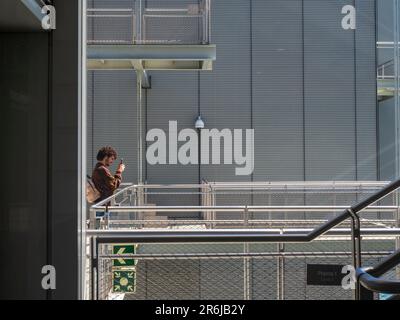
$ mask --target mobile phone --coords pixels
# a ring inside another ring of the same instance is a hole
[[[125,159],[121,158],[120,163],[121,164],[123,164],[123,160]]]

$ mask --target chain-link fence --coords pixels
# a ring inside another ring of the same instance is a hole
[[[135,247],[134,253],[130,254],[126,253],[133,244],[102,245],[99,254],[99,299],[112,299],[118,296],[127,300],[158,299],[176,300],[183,299],[273,300],[278,299],[292,300],[297,299],[308,300],[353,299],[353,290],[345,290],[340,283],[325,285],[316,285],[310,282],[310,270],[314,267],[329,266],[341,271],[344,266],[352,264],[352,259],[349,240],[325,240],[304,244],[269,244],[265,243],[251,244],[240,243],[236,244],[223,243],[197,244],[140,244]],[[363,240],[363,265],[374,265],[394,250],[394,239]],[[116,254],[119,249],[120,255]],[[347,274],[343,273],[342,278]]]

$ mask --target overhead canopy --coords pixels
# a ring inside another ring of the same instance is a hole
[[[107,45],[88,45],[87,52],[87,66],[89,70],[124,70],[128,69],[145,70],[212,70],[212,64],[216,57],[216,45],[173,45],[169,44],[161,45],[132,45],[109,44]]]

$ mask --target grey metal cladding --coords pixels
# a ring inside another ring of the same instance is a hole
[[[153,128],[162,129],[166,133],[168,138],[169,121],[177,121],[178,127],[178,131],[185,128],[194,128],[195,114],[197,114],[198,94],[198,81],[197,74],[193,73],[171,72],[152,72],[152,89],[147,91],[147,132]],[[183,165],[178,163],[176,164],[161,164],[153,165],[147,164],[146,168],[147,174],[146,181],[150,184],[168,184],[175,183],[196,184],[199,182],[198,169],[198,165]],[[199,203],[199,196],[194,194],[181,197],[175,195],[168,197],[157,195],[153,195],[148,197],[150,203],[156,203],[159,205],[191,205]],[[187,217],[197,216],[197,213],[176,213],[176,217],[182,218]],[[169,152],[169,145],[167,145],[167,161]]]
[[[352,30],[344,30],[341,25],[341,7],[349,1],[325,1],[305,0],[304,5],[304,36],[305,64],[304,68],[305,104],[306,180],[355,180],[355,91],[354,58],[354,34]]]
[[[357,121],[356,125],[357,131],[357,180],[377,180],[377,141],[376,114],[377,110],[376,97],[376,76],[375,35],[376,31],[375,24],[375,0],[355,0],[357,11],[357,28],[355,32],[356,66],[356,116]]]
[[[94,134],[93,136],[94,122],[94,94],[93,96],[94,85],[93,81],[94,77],[94,71],[88,71],[87,74],[87,134],[87,174],[91,176],[92,170],[93,170],[93,166],[96,161],[96,155],[93,146]]]
[[[379,174],[381,180],[394,180],[395,178],[394,174],[396,171],[396,153],[395,134],[396,130],[395,128],[395,124],[393,120],[395,116],[395,106],[393,102],[393,98],[379,102],[379,138],[380,150],[379,159],[380,157],[379,166]]]
[[[97,150],[103,146],[110,145],[116,149],[120,158],[124,158],[126,169],[123,176],[123,181],[128,182],[137,181],[137,143],[136,120],[136,76],[134,72],[130,71],[94,71],[93,82],[94,83],[92,116],[94,120],[92,132],[93,132],[93,142],[91,163],[88,163],[88,167],[95,165]],[[112,167],[114,171],[119,161],[116,161]]]
[[[234,129],[251,129],[251,66],[250,61],[251,57],[250,38],[250,6],[248,1],[234,0],[232,1],[212,1],[212,42],[218,46],[217,59],[212,72],[205,72],[200,74],[200,113],[204,119],[206,128],[210,129],[215,128],[221,130],[225,128]],[[235,170],[236,164],[208,165],[201,165],[201,177],[213,181],[251,181],[251,176],[235,176]],[[221,149],[221,161],[223,153]],[[243,140],[245,132],[243,132]]]
[[[152,72],[152,89],[147,92],[147,131],[156,128],[161,129],[168,134],[168,127],[169,121],[177,121],[178,125],[178,131],[185,128],[194,128],[195,117],[197,113],[198,96],[198,81],[196,73],[166,72]],[[154,165],[147,164],[147,182],[151,184],[190,183],[198,183],[198,165],[167,164],[165,165],[160,164]],[[167,157],[168,159],[169,145],[167,151]]]
[[[303,77],[302,68],[302,18],[301,1],[295,0],[280,1],[276,0],[267,1],[255,0],[253,4],[253,35],[253,114],[255,134],[255,161],[254,180],[274,181],[279,180],[304,180],[303,147],[303,90],[302,81]]]

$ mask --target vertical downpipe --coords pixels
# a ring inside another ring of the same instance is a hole
[[[137,125],[138,147],[138,174],[137,178],[138,182],[139,185],[143,183],[143,132],[142,109],[142,83],[143,71],[141,70],[136,70],[136,74],[137,96]]]
[[[400,178],[400,122],[399,89],[399,39],[399,0],[393,0],[393,9],[394,14],[393,18],[394,28],[394,35],[393,39],[394,43],[394,90],[395,112],[395,142],[396,160],[396,179]],[[397,227],[400,227],[400,213],[398,208],[396,212],[396,217]],[[398,206],[400,202],[400,193],[396,191],[396,200]],[[400,240],[398,237],[396,240],[396,249],[400,248]]]
[[[78,135],[79,139],[78,146],[78,217],[78,277],[78,299],[86,299],[89,297],[86,282],[88,276],[87,267],[88,262],[86,258],[87,253],[86,222],[86,212],[87,208],[86,203],[85,192],[87,169],[87,68],[86,64],[87,52],[87,1],[84,0],[79,3],[78,13],[79,25],[79,42],[78,73],[79,77],[78,86],[78,109]]]
[[[396,144],[395,142],[396,160],[396,178],[399,178],[400,174],[400,164],[399,162],[400,158],[399,153],[400,155],[399,140],[399,125],[400,127],[399,118],[400,116],[399,107],[399,50],[398,41],[399,43],[399,37],[398,32],[399,34],[398,10],[399,0],[393,0],[393,4],[394,8],[393,7],[394,17],[393,15],[394,23],[394,56],[394,87],[395,115],[395,138]]]

